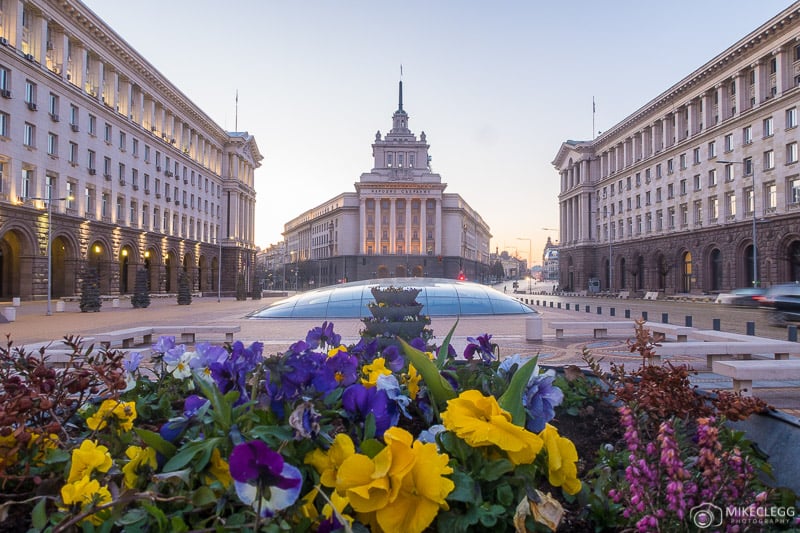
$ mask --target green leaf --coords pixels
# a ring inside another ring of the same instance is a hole
[[[459,320],[458,317],[456,321],[446,336],[438,352],[437,357],[436,366],[441,370],[444,366],[446,364],[448,352],[448,348],[450,344],[450,341],[454,333]]]
[[[152,431],[141,428],[134,428],[134,430],[144,443],[163,455],[168,458],[171,458],[176,452],[177,448],[171,443],[162,438],[159,434]]]
[[[169,472],[180,469],[185,466],[194,461],[192,466],[195,471],[199,471],[203,469],[208,462],[213,451],[220,443],[222,439],[217,437],[189,443],[182,447],[172,458],[167,461],[162,470],[164,472]],[[195,460],[198,455],[199,459]]]
[[[538,360],[538,356],[531,359],[515,372],[507,389],[503,395],[499,398],[498,403],[502,408],[511,414],[513,423],[524,428],[526,417],[523,401],[523,396],[528,382],[536,367]]]
[[[376,418],[374,413],[369,413],[366,417],[364,424],[364,432],[363,439],[366,440],[372,439],[375,435],[376,429]]]
[[[363,454],[367,455],[370,459],[374,458],[377,454],[385,448],[385,447],[381,442],[376,439],[368,439],[361,442],[360,447]]]
[[[213,491],[207,486],[201,486],[193,492],[191,500],[193,504],[197,507],[203,507],[209,505],[215,504],[217,501],[217,497]]]
[[[449,501],[470,503],[477,505],[481,502],[480,486],[465,472],[459,471],[455,471],[450,477],[455,486],[454,490],[445,498]]]
[[[496,459],[498,460],[491,461],[485,464],[480,470],[478,474],[481,480],[494,481],[500,478],[505,474],[514,470],[513,464],[508,459]]]
[[[32,511],[32,524],[35,529],[41,530],[45,528],[48,522],[48,517],[46,507],[46,499],[42,498],[37,503],[34,507]]]
[[[402,339],[398,339],[400,342],[406,356],[415,367],[422,377],[435,403],[440,406],[445,404],[449,400],[457,396],[451,385],[441,375],[435,363],[429,359],[427,355],[411,346]]]

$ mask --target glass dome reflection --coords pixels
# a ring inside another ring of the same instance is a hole
[[[534,309],[491,287],[465,281],[433,278],[382,278],[382,279],[354,282],[311,290],[276,302],[252,314],[251,318],[267,319],[272,318],[361,318],[371,316],[367,304],[374,301],[370,289],[377,286],[384,287],[405,287],[422,289],[417,298],[417,302],[424,305],[422,313],[429,316],[497,315],[538,313]]]

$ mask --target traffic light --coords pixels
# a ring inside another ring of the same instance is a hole
[[[464,271],[460,271],[457,278],[460,281],[464,281],[466,278],[463,272]]]

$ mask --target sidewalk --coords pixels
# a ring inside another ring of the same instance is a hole
[[[118,309],[105,302],[99,313],[81,313],[77,302],[66,303],[65,311],[46,316],[46,302],[24,302],[17,310],[16,322],[0,324],[0,334],[8,334],[15,345],[21,345],[60,340],[70,334],[91,338],[94,334],[144,325],[212,325],[216,324],[237,325],[242,329],[235,338],[246,343],[257,341],[264,342],[264,354],[283,352],[294,342],[304,339],[308,331],[322,323],[321,319],[248,319],[249,315],[261,309],[276,299],[238,301],[232,298],[224,298],[218,302],[216,297],[194,298],[190,306],[179,306],[174,299],[153,299],[148,309],[134,309],[127,300],[121,301]],[[489,333],[500,348],[501,357],[517,354],[528,356],[538,355],[541,364],[556,366],[572,365],[585,366],[581,358],[584,348],[589,349],[594,357],[603,359],[602,364],[607,368],[610,362],[623,363],[631,370],[640,364],[640,358],[628,350],[625,342],[633,333],[598,339],[591,338],[591,334],[556,339],[552,331],[545,327],[543,341],[525,341],[525,315],[519,315],[469,317],[433,317],[431,326],[437,343],[441,343],[457,320],[457,325],[452,341],[454,347],[460,354],[468,342],[467,338]],[[777,408],[795,417],[800,416],[800,382],[756,383],[755,394]],[[673,363],[684,363],[700,368],[700,373],[692,379],[697,386],[704,389],[723,389],[732,387],[729,379],[704,371],[705,361],[690,355],[670,358]],[[357,342],[362,324],[359,319],[333,319],[335,330],[347,344]],[[559,309],[546,309],[545,320],[588,320],[595,317]],[[11,305],[2,301],[0,307]]]

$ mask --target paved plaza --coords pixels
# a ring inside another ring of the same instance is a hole
[[[148,309],[134,309],[128,300],[121,300],[118,307],[112,307],[112,302],[104,302],[102,310],[96,313],[81,313],[77,302],[66,302],[64,312],[55,312],[50,316],[46,316],[46,302],[24,302],[17,309],[16,322],[0,323],[0,333],[8,334],[16,346],[60,340],[64,335],[77,334],[89,340],[96,334],[138,326],[161,325],[238,325],[241,329],[235,338],[246,343],[257,341],[264,342],[266,354],[281,352],[297,340],[304,339],[308,330],[321,324],[321,319],[249,319],[249,315],[263,308],[276,298],[239,301],[232,298],[196,297],[190,306],[179,306],[174,298],[154,298]],[[630,370],[638,366],[641,358],[627,350],[626,341],[634,333],[612,335],[603,339],[591,339],[591,333],[567,336],[557,340],[553,331],[545,326],[542,342],[525,340],[526,317],[521,315],[471,317],[433,317],[431,326],[437,342],[441,342],[458,319],[453,341],[454,346],[460,353],[468,342],[467,338],[489,333],[500,348],[502,357],[514,354],[539,355],[541,364],[557,366],[573,365],[586,366],[580,357],[585,347],[596,357],[601,358],[605,368],[612,361],[625,364]],[[755,393],[777,408],[796,418],[800,414],[800,382],[755,383]],[[705,358],[688,356],[670,357],[673,362],[689,364],[699,371],[693,380],[698,387],[706,389],[723,389],[731,387],[731,380],[707,371]],[[358,319],[334,319],[335,329],[347,344],[357,341],[362,324]],[[591,315],[558,309],[542,310],[545,325],[549,320],[592,320]],[[8,306],[10,302],[1,302],[0,308]]]

